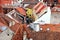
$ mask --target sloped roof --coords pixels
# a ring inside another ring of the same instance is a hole
[[[3,13],[3,9],[0,5],[0,13]]]
[[[6,25],[8,25],[6,21],[1,17],[0,18],[0,22],[1,22]]]
[[[26,16],[26,11],[21,7],[16,8],[16,10],[21,14]]]
[[[60,4],[58,4],[54,6],[51,10],[53,12],[60,12]]]
[[[60,3],[60,0],[57,1]]]
[[[1,4],[11,4],[12,2],[12,0],[1,0]]]
[[[4,14],[0,14],[0,22],[1,22],[6,25],[8,26],[8,23],[13,20],[11,19],[7,16]]]
[[[40,2],[36,4],[33,8],[37,14],[44,10],[45,10],[46,6],[43,2]]]
[[[19,22],[18,24],[17,22],[16,24],[10,27],[10,29],[14,32],[16,32],[20,26]]]
[[[4,24],[0,22],[0,27],[3,26],[7,26],[5,25]]]
[[[25,7],[27,8],[34,9],[32,8],[36,5],[31,5],[31,4]]]
[[[39,0],[25,0],[21,3],[26,4],[34,4],[38,3]]]
[[[26,2],[29,2],[32,1],[30,2],[37,1],[39,0],[23,0]]]
[[[16,27],[14,31],[15,33],[15,34],[12,39],[12,40],[22,40],[23,36],[22,37],[23,33],[23,27],[21,25],[17,24],[18,25],[13,26]],[[11,29],[13,30],[14,28]],[[19,39],[17,39],[17,38],[18,38]]]

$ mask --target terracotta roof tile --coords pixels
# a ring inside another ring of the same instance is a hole
[[[31,5],[31,4],[25,7],[27,8],[34,9],[32,8],[36,5]]]
[[[44,9],[48,6],[44,5],[44,3],[42,2],[40,2],[36,4],[33,8],[37,14],[44,10],[46,10]]]
[[[33,8],[36,10],[39,6],[44,5],[42,4],[44,3],[40,2],[36,4]]]
[[[18,28],[14,30],[16,30],[15,35],[14,35],[12,40],[23,40],[22,37],[23,39],[23,29],[22,25],[19,24],[19,26],[15,26]],[[19,39],[17,39],[17,38],[18,38]]]
[[[36,11],[36,13],[40,13],[42,10],[46,8],[46,6],[44,4],[43,6],[38,8]]]
[[[3,13],[3,9],[0,5],[0,13]]]
[[[0,26],[7,26],[5,25],[4,24],[0,22]]]
[[[37,1],[39,0],[23,0],[26,2],[30,2],[31,1],[32,2]]]
[[[5,20],[1,17],[0,18],[0,22],[1,22],[6,25],[8,25]]]
[[[11,29],[11,30],[15,32],[16,32],[17,28],[18,29],[20,25],[21,24],[17,23],[9,28]]]
[[[26,16],[26,12],[23,8],[19,7],[15,9],[21,14]]]
[[[7,16],[3,14],[4,15],[0,14],[0,22],[1,22],[6,25],[8,26],[10,21],[12,21],[12,19],[11,19]]]
[[[12,0],[1,0],[1,4],[11,4],[12,2]]]

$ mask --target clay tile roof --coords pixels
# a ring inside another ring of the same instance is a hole
[[[31,5],[31,4],[25,7],[27,8],[34,9],[32,8],[36,5]]]
[[[38,0],[25,0],[22,2],[33,2],[31,3],[35,2],[38,2]]]
[[[21,3],[24,4],[35,4],[39,2],[38,0],[25,0]]]
[[[57,1],[60,3],[60,0]]]
[[[11,19],[7,16],[3,14],[0,14],[0,22],[1,22],[6,25],[8,26],[9,24],[8,23],[13,20]]]
[[[19,28],[20,24],[16,23],[16,24],[10,27],[10,28],[13,32],[17,32],[15,31]]]
[[[7,26],[5,25],[4,24],[0,22],[0,27],[3,26]]]
[[[8,25],[5,20],[1,17],[0,18],[0,22],[6,25]]]
[[[12,21],[12,19],[5,15],[2,15],[2,17],[6,19],[8,22],[11,21]]]
[[[1,0],[1,4],[11,4],[12,2],[12,0]]]
[[[3,9],[0,5],[0,13],[3,13]]]
[[[19,7],[15,9],[21,14],[26,16],[26,12],[23,8]]]
[[[46,4],[45,6],[43,2],[40,2],[36,4],[33,8],[36,12],[37,14],[44,10],[46,8]]]

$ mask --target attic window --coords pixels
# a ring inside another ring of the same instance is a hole
[[[8,34],[7,34],[8,36],[10,35]]]

